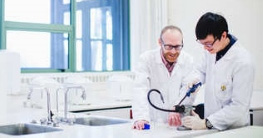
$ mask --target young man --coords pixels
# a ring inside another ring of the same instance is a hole
[[[183,38],[182,31],[178,27],[174,26],[167,26],[162,29],[159,40],[158,41],[160,46],[156,49],[148,51],[144,53],[140,56],[140,60],[135,71],[136,75],[136,85],[134,91],[134,95],[132,107],[133,111],[134,125],[134,129],[138,129],[140,130],[144,129],[144,125],[152,121],[167,123],[172,126],[176,126],[181,125],[180,114],[176,113],[169,113],[157,110],[150,106],[147,100],[147,94],[150,89],[156,89],[160,90],[164,98],[165,104],[161,103],[160,95],[151,94],[151,101],[158,106],[163,108],[170,109],[174,108],[173,106],[179,102],[185,94],[187,88],[187,83],[186,85],[188,73],[189,75],[193,68],[193,61],[192,57],[183,51]],[[183,104],[192,104],[194,96],[189,97],[191,98],[186,98]]]
[[[214,13],[208,12],[201,17],[197,23],[195,32],[196,32],[197,41],[204,46],[205,52],[203,61],[197,68],[196,72],[199,79],[205,86],[205,99],[204,103],[205,107],[205,119],[200,119],[198,115],[193,112],[193,116],[186,116],[182,121],[185,126],[194,129],[209,129],[213,128],[221,130],[249,125],[249,110],[250,102],[253,90],[254,70],[250,54],[245,50],[234,36],[228,33],[228,26],[224,17]]]

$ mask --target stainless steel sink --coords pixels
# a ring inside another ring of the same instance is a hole
[[[46,126],[42,126],[31,124],[22,123],[20,124],[16,124],[0,126],[0,133],[2,133],[10,135],[27,135],[31,134],[44,133],[57,131],[61,131],[63,129],[59,129]]]
[[[117,124],[130,123],[130,120],[115,118],[106,117],[102,117],[88,116],[90,117],[76,118],[75,123],[76,124],[84,125],[93,126],[100,126],[113,125]]]

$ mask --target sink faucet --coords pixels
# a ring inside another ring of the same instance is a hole
[[[29,93],[27,97],[28,100],[31,99],[31,95],[32,95],[34,89],[40,89],[41,91],[44,90],[46,92],[47,96],[47,111],[48,115],[47,120],[47,124],[51,124],[52,122],[52,116],[51,118],[52,114],[51,109],[50,98],[50,94],[49,90],[45,87],[37,86],[39,87],[37,87],[32,88],[31,86]]]
[[[69,84],[66,84],[64,85],[56,91],[56,98],[57,96],[56,100],[57,104],[56,102],[57,106],[56,104],[57,108],[57,113],[59,109],[58,108],[58,94],[59,90],[64,90],[64,116],[63,121],[67,122],[69,121],[68,116],[68,94],[70,89],[80,89],[82,92],[81,98],[84,100],[86,99],[86,94],[85,90],[82,86],[73,84],[67,85]]]

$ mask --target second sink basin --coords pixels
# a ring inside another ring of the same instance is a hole
[[[129,123],[130,122],[129,120],[114,118],[104,117],[92,116],[88,116],[90,117],[76,118],[75,123],[76,124],[84,125],[93,126],[99,126],[112,125],[125,123]]]
[[[24,123],[20,123],[22,124],[15,124],[0,126],[0,133],[11,135],[26,135],[31,134],[44,133],[57,131],[61,131],[61,129],[51,128],[53,127],[42,126],[30,124]]]

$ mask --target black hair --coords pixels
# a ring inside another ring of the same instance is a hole
[[[226,20],[223,16],[220,15],[215,13],[208,12],[201,16],[196,26],[195,31],[197,40],[204,39],[209,35],[213,35],[215,37],[213,38],[218,38],[220,41],[223,32],[225,31],[228,35],[228,26]]]

